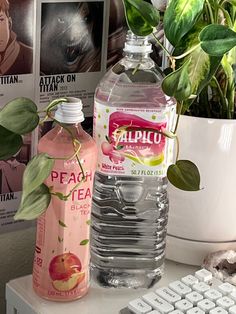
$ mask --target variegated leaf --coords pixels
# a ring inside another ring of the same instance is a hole
[[[198,19],[203,9],[204,4],[205,0],[172,0],[168,6],[165,13],[164,20],[164,27],[165,35],[172,45],[176,46],[182,37],[189,32],[194,25]]]

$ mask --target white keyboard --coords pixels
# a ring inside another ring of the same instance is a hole
[[[139,298],[130,301],[126,308],[121,310],[119,314],[198,314],[202,314],[206,313],[213,314],[236,314],[236,287],[228,283],[223,283],[220,281],[213,278],[211,272],[205,269],[197,270],[194,275],[188,275],[178,280],[169,283],[169,285],[164,287],[159,288],[152,292],[148,292]]]

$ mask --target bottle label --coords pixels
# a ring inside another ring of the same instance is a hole
[[[80,159],[84,170],[84,178],[82,181],[83,175],[76,159],[71,159],[63,161],[57,159],[51,173],[45,182],[54,192],[62,196],[67,195],[67,199],[61,199],[57,196],[53,196],[50,204],[45,213],[38,218],[37,229],[37,236],[33,272],[33,280],[34,288],[40,296],[54,300],[70,300],[78,298],[85,294],[88,288],[89,282],[89,241],[91,206],[92,191],[96,157],[96,151],[89,151],[86,155],[84,152]],[[92,152],[94,159],[90,158]]]
[[[98,146],[98,165],[97,171],[107,175],[144,176],[166,176],[167,168],[172,161],[174,140],[168,138],[161,133],[166,130],[170,131],[173,127],[175,112],[175,105],[168,107],[161,111],[153,108],[132,108],[123,106],[121,107],[109,107],[96,101],[94,113],[94,137]]]

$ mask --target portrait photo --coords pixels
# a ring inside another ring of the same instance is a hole
[[[33,28],[34,22],[33,20],[34,16],[33,12],[34,0],[0,0],[0,75],[13,75],[28,74],[32,73],[33,69]]]
[[[72,73],[97,72],[101,71],[101,54],[102,46],[103,24],[103,17],[104,3],[100,1],[94,1],[90,2],[69,2],[47,3],[42,3],[41,10],[41,37],[40,60],[40,75],[48,75]]]

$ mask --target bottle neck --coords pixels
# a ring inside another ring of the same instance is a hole
[[[136,60],[140,62],[140,60],[143,60],[150,59],[150,53],[135,53],[127,51],[125,51],[124,54],[124,58],[131,59],[129,60],[135,61],[136,61]]]
[[[57,124],[55,126],[55,131],[66,137],[70,138],[71,139],[72,137],[77,138],[80,133],[84,132],[83,127],[82,129],[81,123],[75,123],[71,124],[65,123],[61,123],[61,125]]]
[[[150,58],[150,54],[152,51],[152,47],[151,42],[150,44],[147,36],[138,36],[134,34],[130,31],[128,31],[124,48],[125,57],[134,60],[138,60]]]

